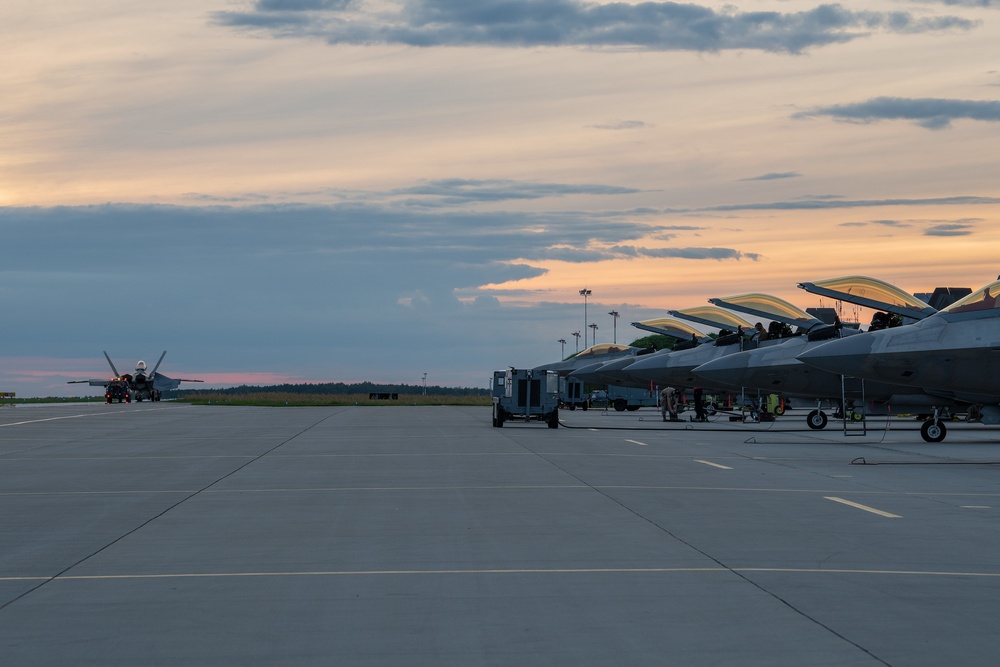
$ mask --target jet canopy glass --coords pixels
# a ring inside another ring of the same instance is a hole
[[[690,339],[693,334],[698,338],[702,338],[706,335],[693,327],[688,323],[675,318],[657,318],[633,323],[633,326],[644,330],[667,335],[681,339]]]
[[[950,315],[956,315],[968,313],[973,313],[978,317],[1000,317],[1000,280],[986,286],[949,306],[940,312]]]
[[[738,327],[742,327],[746,330],[752,328],[751,324],[739,316],[715,306],[698,306],[679,310],[667,311],[675,317],[694,322],[718,329],[729,329],[735,331]]]
[[[590,356],[597,357],[604,355],[620,353],[625,353],[631,351],[636,353],[642,350],[642,348],[637,348],[626,345],[610,344],[598,344],[587,348],[575,356],[574,359],[577,359]]]
[[[817,324],[821,324],[820,320],[810,315],[788,302],[776,296],[759,293],[748,293],[721,298],[711,298],[709,302],[721,307],[728,308],[760,317],[802,327],[807,329]]]
[[[916,318],[922,318],[936,311],[931,306],[893,285],[874,278],[854,275],[856,276],[846,276],[811,282],[799,283],[799,287],[809,292],[878,310],[885,310],[899,314]]]

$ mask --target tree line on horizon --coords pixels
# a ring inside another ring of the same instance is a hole
[[[236,396],[252,394],[269,393],[346,395],[347,394],[392,393],[403,395],[417,395],[425,393],[425,386],[419,385],[374,383],[365,381],[358,383],[314,383],[263,385],[243,385],[221,389],[181,389],[164,392],[165,398],[176,398],[182,396],[195,396],[205,394],[219,394]],[[434,385],[426,387],[426,394],[440,396],[474,396],[489,395],[489,390],[485,388],[465,387],[447,387]]]

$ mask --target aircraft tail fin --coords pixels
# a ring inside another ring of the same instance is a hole
[[[165,355],[167,351],[164,350],[149,376],[150,377],[156,377],[156,372]]]
[[[109,364],[113,371],[115,377],[120,377],[120,373],[117,370],[106,351],[103,351],[104,355]]]

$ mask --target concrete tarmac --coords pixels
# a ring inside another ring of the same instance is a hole
[[[429,407],[251,408],[147,403],[0,407],[0,661],[4,665],[895,665],[994,665],[1000,652],[1000,430],[952,423],[945,443],[925,444],[911,421],[860,437],[845,437],[834,421],[823,431],[811,431],[793,414],[771,425],[662,423],[656,412],[563,411],[561,428],[512,423],[493,429],[489,408]]]

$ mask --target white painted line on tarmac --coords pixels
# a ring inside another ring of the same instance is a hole
[[[32,420],[2,424],[0,424],[0,427],[3,427],[28,424],[76,418],[114,414],[124,414],[124,412],[111,413],[103,412],[92,413],[55,417]]]
[[[16,422],[0,424],[0,427],[4,427],[29,424],[68,419],[96,416],[117,415],[128,414],[153,410],[158,408],[127,408],[129,409],[111,412],[104,411],[73,415],[69,415]]]
[[[626,442],[629,442],[637,445],[644,446],[648,446],[648,444],[643,442],[638,441],[636,440],[626,439]]]
[[[901,516],[873,508],[868,506],[853,502],[837,497],[825,497],[825,499],[846,505],[881,516],[888,518],[902,518]]]
[[[961,506],[961,508],[970,509],[991,509],[991,506],[975,505],[967,505],[965,506]]]
[[[728,470],[732,470],[733,468],[723,465],[704,460],[695,460],[695,462],[714,467],[719,469]]]
[[[736,567],[617,568],[475,569],[350,570],[318,571],[226,572],[70,575],[54,576],[12,576],[0,577],[0,582],[35,581],[94,581],[176,579],[279,577],[417,576],[508,575],[622,574],[742,573],[762,573],[840,575],[898,575],[902,576],[1000,578],[1000,572],[921,571],[913,570],[790,568]]]

